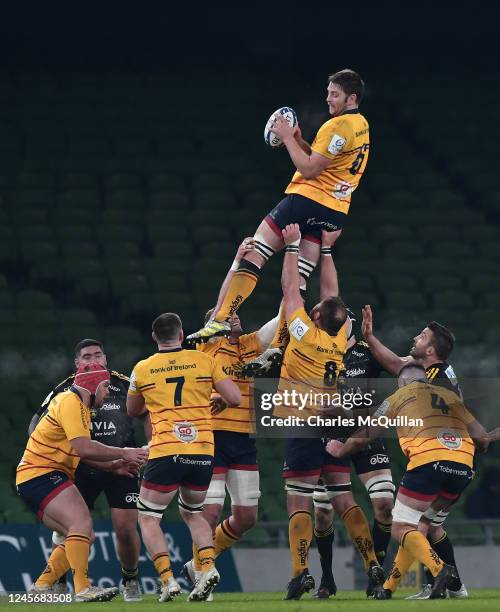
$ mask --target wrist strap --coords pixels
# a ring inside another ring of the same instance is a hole
[[[327,256],[331,256],[332,254],[332,247],[321,247],[320,251],[321,255]]]
[[[235,259],[232,264],[230,268],[230,271],[237,271],[239,267],[240,263],[240,262]]]
[[[290,244],[285,247],[285,252],[290,253],[294,253],[298,254],[299,250],[299,246],[294,244]]]

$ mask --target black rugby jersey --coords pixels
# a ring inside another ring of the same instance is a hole
[[[106,445],[118,447],[136,447],[135,437],[134,439],[133,420],[127,413],[126,403],[129,384],[129,378],[123,374],[110,370],[110,378],[109,393],[101,408],[90,408],[91,422],[91,438]],[[75,374],[72,374],[53,389],[44,400],[37,413],[40,417],[44,415],[50,402],[56,395],[69,389],[74,382]]]
[[[426,374],[428,382],[445,388],[457,394],[462,398],[462,393],[455,373],[452,366],[446,362],[438,362],[431,365],[426,368]]]

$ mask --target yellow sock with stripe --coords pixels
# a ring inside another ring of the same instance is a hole
[[[215,559],[225,550],[229,548],[239,540],[240,536],[233,531],[230,526],[229,519],[225,519],[224,521],[217,526],[215,533],[214,541],[214,545]]]
[[[198,552],[201,566],[201,572],[205,573],[214,566],[215,555],[214,550],[214,546],[208,546],[200,548]]]
[[[397,588],[401,579],[407,571],[414,559],[413,555],[402,547],[400,546],[389,573],[383,587],[394,592]]]
[[[88,577],[88,561],[90,546],[90,542],[89,537],[84,534],[72,533],[67,535],[65,542],[65,550],[68,562],[73,575],[74,586],[75,594],[87,589],[90,585]]]
[[[193,558],[193,566],[195,571],[201,571],[201,564],[199,556],[198,549],[195,543],[193,542],[192,546]]]
[[[173,573],[171,568],[171,564],[168,552],[162,552],[164,553],[159,553],[152,557],[153,563],[156,570],[159,575],[161,583],[165,584],[173,577]]]
[[[283,303],[281,303],[279,310],[279,318],[278,325],[275,332],[274,336],[270,344],[270,348],[278,348],[284,350],[288,342],[289,336],[287,321],[284,311]]]
[[[428,568],[434,577],[443,569],[444,563],[436,552],[432,548],[426,537],[415,529],[407,532],[401,539],[401,546],[411,554],[416,559]]]
[[[65,575],[70,568],[64,545],[58,545],[53,550],[47,562],[47,565],[40,577],[36,580],[35,584],[37,587],[48,586],[52,586],[60,577]]]
[[[308,567],[308,554],[313,535],[313,523],[311,513],[307,511],[298,511],[289,516],[289,544],[291,557],[292,573],[292,577],[296,577],[302,573],[304,569]]]
[[[365,567],[365,571],[368,571],[371,563],[375,562],[378,566],[378,562],[374,550],[373,542],[368,522],[364,513],[358,504],[350,508],[343,514],[341,518],[353,542],[361,556]]]
[[[260,270],[258,266],[244,259],[240,263],[239,269],[232,278],[222,304],[218,312],[214,318],[218,321],[224,321],[234,314],[243,303],[252,293],[258,281]]]

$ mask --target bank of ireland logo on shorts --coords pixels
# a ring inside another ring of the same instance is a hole
[[[289,327],[289,331],[296,340],[301,341],[303,337],[307,332],[309,330],[309,326],[304,323],[300,317],[296,317]]]
[[[193,442],[197,437],[198,432],[195,426],[189,422],[185,421],[183,422],[176,422],[173,427],[173,431],[178,440],[185,443]]]
[[[451,450],[456,450],[460,448],[462,444],[462,439],[461,435],[457,432],[451,429],[444,429],[438,432],[437,438],[440,443],[445,447]]]

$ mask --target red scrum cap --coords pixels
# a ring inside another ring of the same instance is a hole
[[[102,382],[106,381],[110,382],[110,375],[108,370],[98,363],[87,363],[81,365],[77,370],[73,384],[87,390],[90,394],[95,395],[97,389]]]

